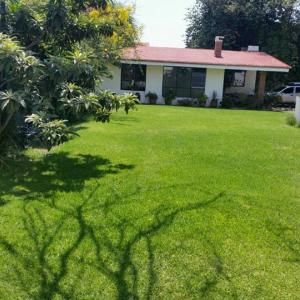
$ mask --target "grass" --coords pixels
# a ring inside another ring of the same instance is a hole
[[[285,113],[215,110],[176,107],[142,106],[128,117],[117,113],[110,124],[105,125],[88,122],[78,128],[80,136],[48,154],[31,150],[20,160],[12,162],[10,168],[0,171],[0,299],[235,299],[300,299],[300,131],[285,124]]]

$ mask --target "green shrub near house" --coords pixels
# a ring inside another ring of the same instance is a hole
[[[265,96],[263,101],[258,100],[256,96],[254,95],[231,94],[230,94],[225,94],[223,97],[221,104],[221,107],[229,109],[232,108],[256,109],[266,108],[267,109],[271,109],[269,108],[280,106],[282,103],[281,97],[275,96],[271,96],[267,95]]]
[[[150,104],[156,104],[157,100],[158,100],[158,96],[157,94],[152,92],[148,92],[145,96],[146,96],[147,99],[148,97],[149,103]]]

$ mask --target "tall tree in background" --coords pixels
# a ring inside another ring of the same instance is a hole
[[[186,43],[187,47],[196,48],[212,48],[214,44],[214,39],[216,35],[225,35],[224,48],[228,50],[238,50],[249,45],[258,45],[262,51],[265,51],[294,66],[289,75],[280,79],[300,81],[300,33],[299,0],[293,0],[196,0],[194,7],[189,10],[187,18],[189,23],[186,33]]]

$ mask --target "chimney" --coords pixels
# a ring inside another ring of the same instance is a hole
[[[215,57],[220,58],[222,57],[222,53],[223,43],[224,37],[222,36],[216,36],[215,41],[215,47],[214,51],[215,53]]]

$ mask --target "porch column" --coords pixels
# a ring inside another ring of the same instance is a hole
[[[259,79],[258,86],[257,97],[260,102],[263,102],[265,93],[266,81],[267,73],[265,72],[259,72]]]

